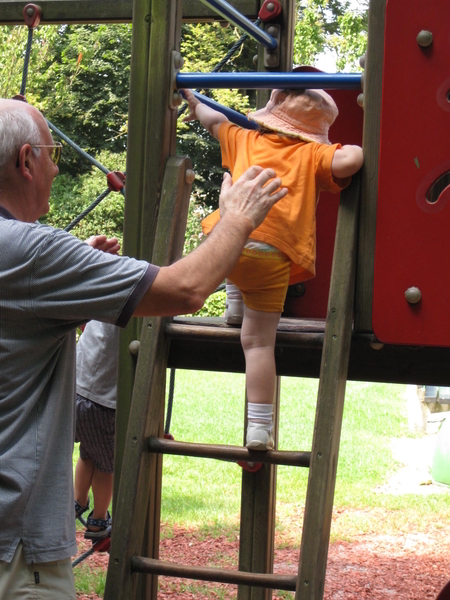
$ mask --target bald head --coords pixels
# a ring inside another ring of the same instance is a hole
[[[18,152],[24,144],[36,145],[41,143],[43,127],[47,128],[45,120],[41,113],[35,108],[27,103],[16,100],[0,99],[0,172]]]

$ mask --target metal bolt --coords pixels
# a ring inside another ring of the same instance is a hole
[[[274,67],[277,66],[277,61],[278,63],[277,56],[273,53],[267,53],[265,57],[265,62],[266,66],[270,67]]]
[[[192,169],[187,169],[186,172],[185,177],[185,181],[187,184],[191,184],[194,182],[196,174],[195,173]]]
[[[269,12],[273,12],[275,8],[275,5],[272,3],[268,3],[266,7],[266,8]]]
[[[182,97],[180,93],[178,92],[174,92],[172,98],[172,102],[173,106],[179,106],[182,102]]]
[[[360,107],[364,108],[364,94],[362,93],[358,95],[357,99],[357,103]]]
[[[422,295],[420,289],[414,286],[409,288],[405,291],[405,297],[408,303],[412,304],[416,304],[421,301]]]
[[[230,23],[227,21],[219,21],[220,25],[222,28],[226,28],[230,26]]]
[[[256,65],[258,64],[258,55],[254,55],[253,60],[253,64]]]
[[[309,581],[307,580],[304,581],[304,586],[307,587],[309,586]]]
[[[28,7],[26,12],[29,17],[30,15],[30,17],[34,15],[34,8],[32,7]]]
[[[132,355],[137,356],[139,353],[140,345],[140,341],[138,340],[134,340],[130,342],[129,347],[129,351]]]
[[[269,35],[274,36],[276,36],[278,32],[278,31],[277,27],[273,26],[269,26],[266,31]]]
[[[417,34],[416,40],[419,46],[424,47],[429,47],[433,42],[433,35],[431,31],[425,30],[421,30],[418,35]]]
[[[384,343],[380,342],[371,342],[370,345],[372,349],[376,350],[380,350],[384,347]]]
[[[180,69],[182,68],[184,63],[184,59],[182,55],[178,52],[174,52],[173,58],[174,62],[174,66],[176,69]]]
[[[365,68],[366,57],[366,53],[359,58],[359,64],[361,68]]]

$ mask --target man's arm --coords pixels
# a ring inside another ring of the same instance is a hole
[[[195,97],[191,90],[183,90],[189,106],[189,114],[183,119],[186,122],[194,120],[199,120],[204,127],[218,140],[218,132],[221,123],[228,121],[227,117],[223,114],[204,104]]]
[[[134,316],[168,316],[194,312],[202,307],[204,302],[232,269],[238,258],[247,239],[252,231],[261,224],[272,205],[287,194],[287,188],[280,188],[281,180],[276,178],[274,170],[254,166],[247,170],[233,186],[230,174],[225,174],[220,197],[221,219],[206,240],[192,253],[170,266],[161,268],[153,283],[136,309]]]
[[[343,179],[351,176],[357,172],[362,166],[364,161],[362,147],[355,145],[345,145],[341,148],[336,150],[333,157],[331,167],[332,174],[334,177]]]

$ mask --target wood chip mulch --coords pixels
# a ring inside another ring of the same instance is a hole
[[[351,542],[339,541],[330,544],[324,600],[435,600],[440,591],[450,579],[450,536],[447,528],[434,527],[425,533],[410,532],[391,535],[370,534],[353,537]],[[236,569],[238,553],[238,539],[228,539],[224,536],[206,539],[196,532],[174,527],[173,536],[161,540],[160,559],[187,564]],[[160,577],[158,600],[211,600],[236,597],[236,587],[229,585]],[[277,539],[275,555],[275,573],[295,575],[298,567],[299,549],[292,543]],[[109,555],[96,553],[84,562],[94,568],[106,568]],[[77,596],[77,600],[100,600],[99,596],[82,594]],[[79,533],[80,552],[88,548]],[[293,598],[295,594],[281,596],[274,592],[274,598]]]

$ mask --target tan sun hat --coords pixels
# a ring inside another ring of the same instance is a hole
[[[321,89],[294,90],[290,91],[277,89],[272,91],[269,101],[265,107],[247,115],[248,119],[255,122],[268,129],[291,136],[300,138],[307,141],[331,144],[328,137],[328,132],[339,113],[338,109],[332,97]]]

